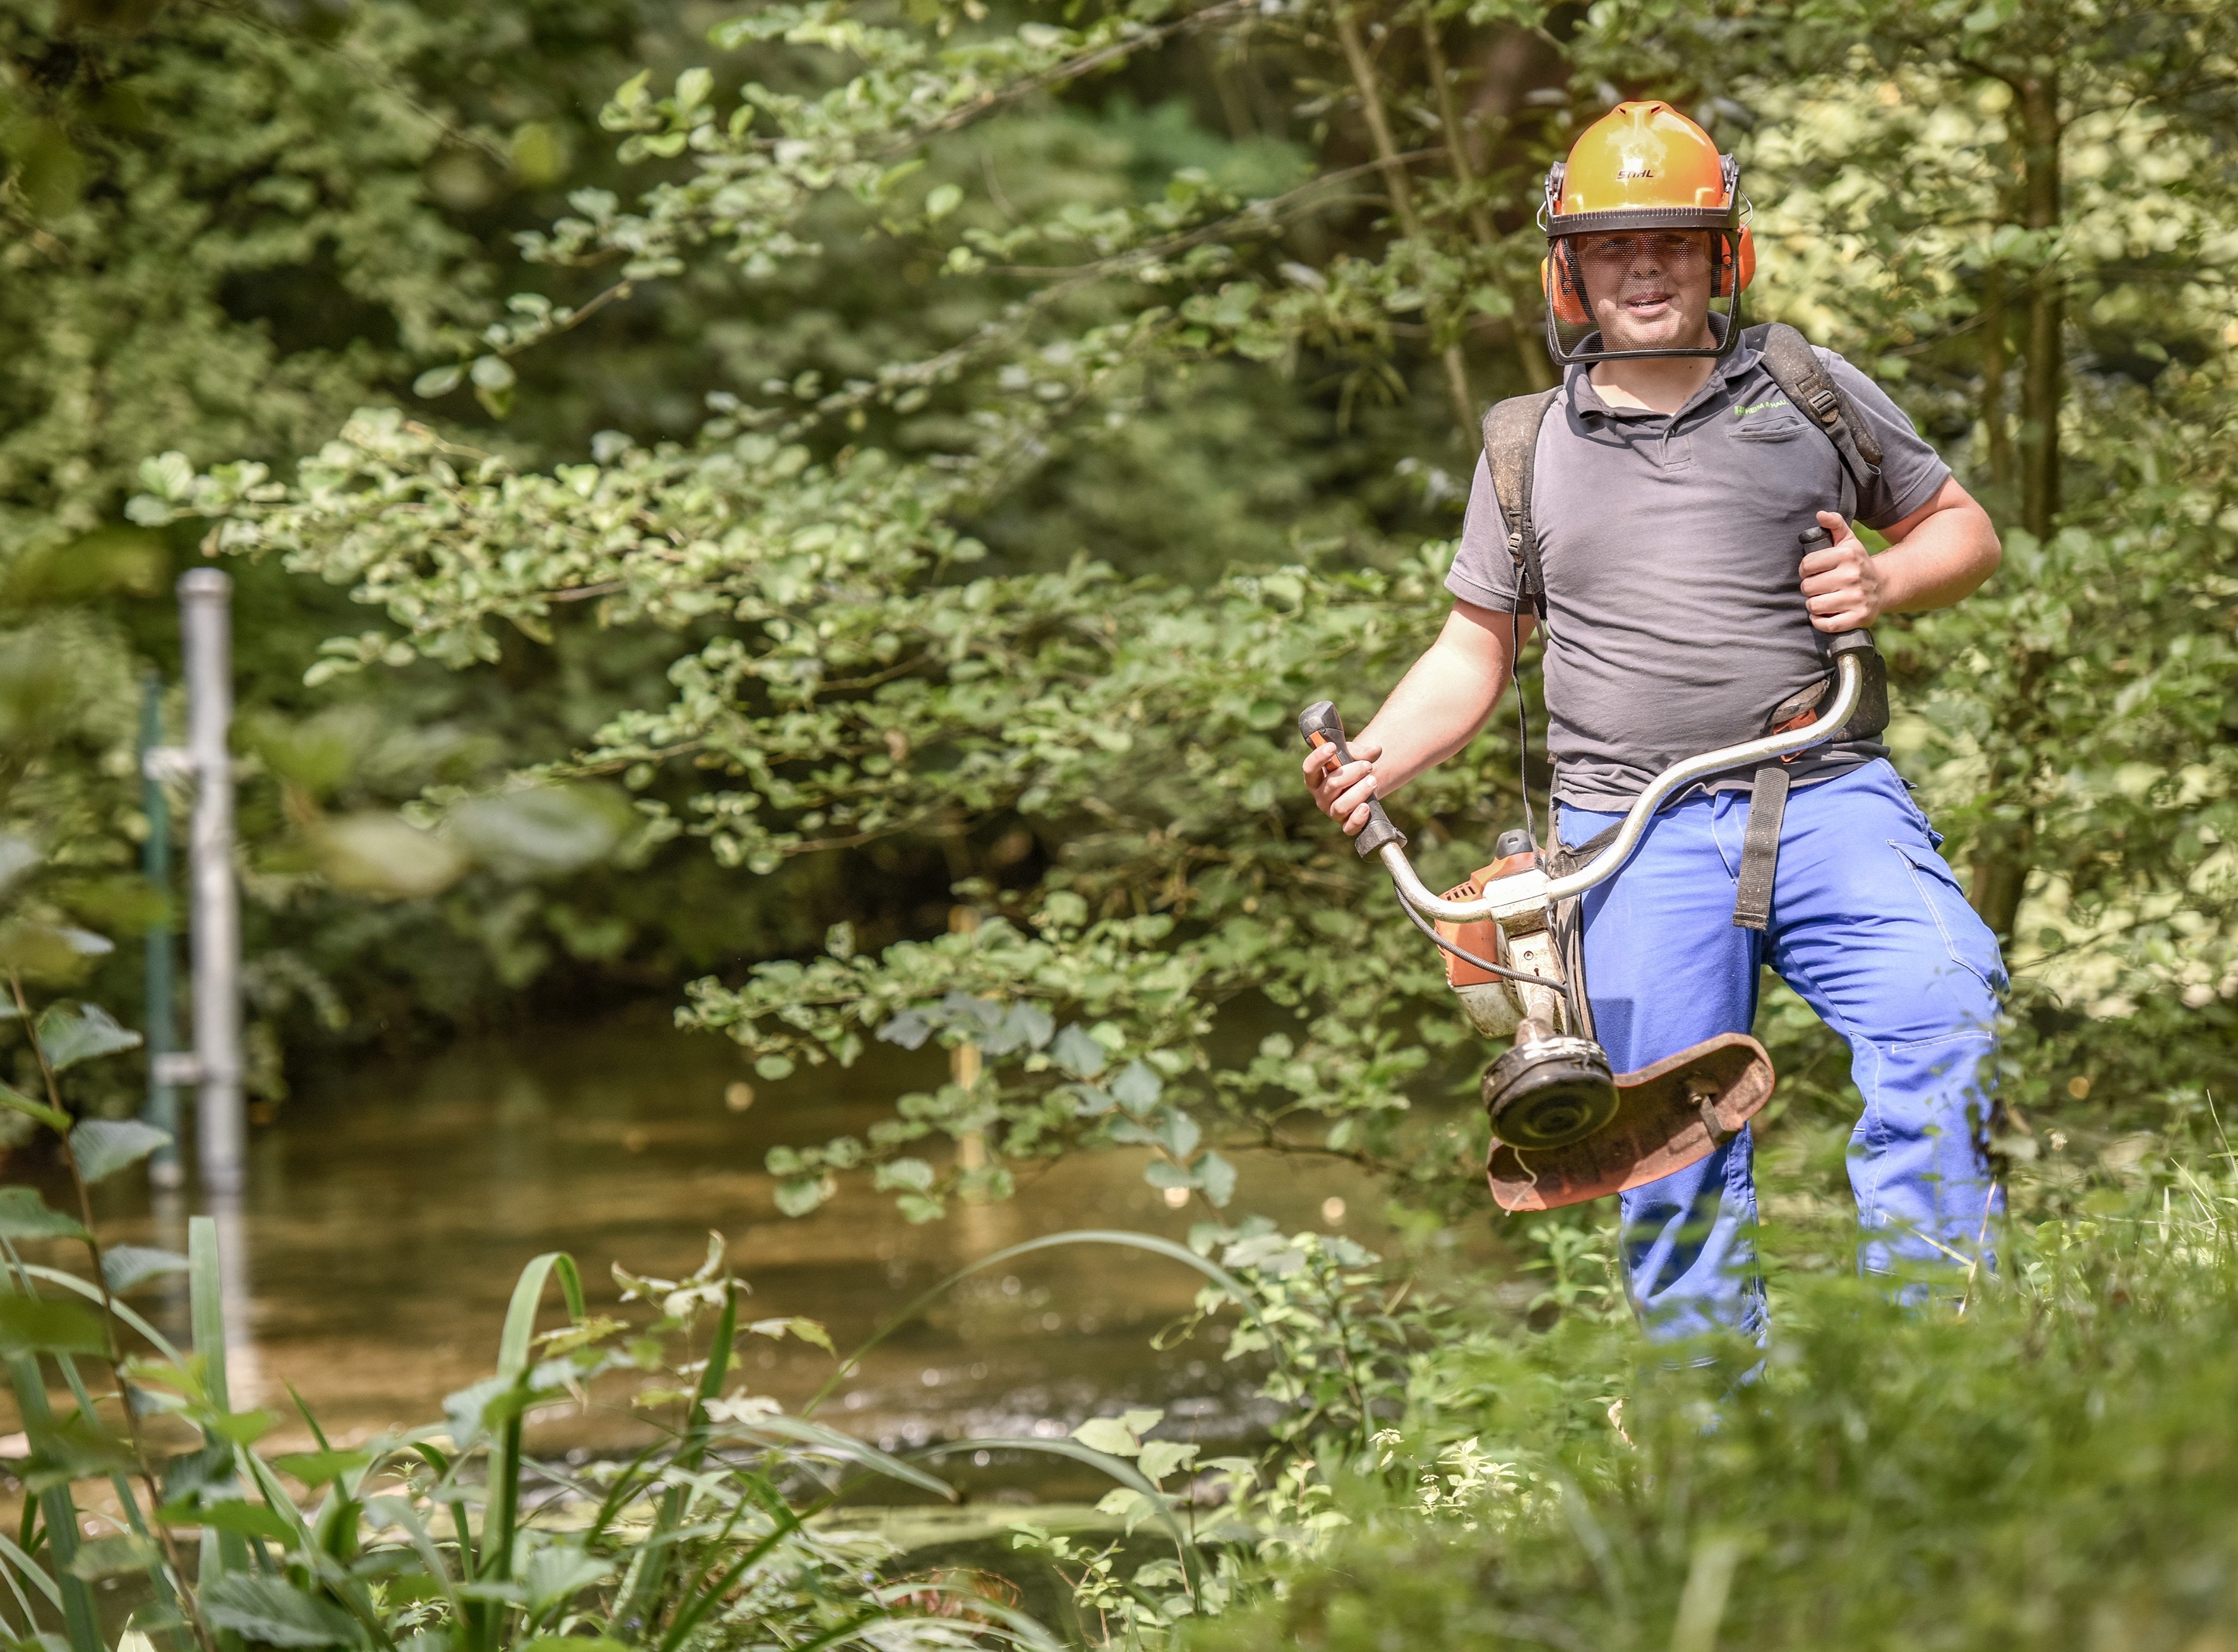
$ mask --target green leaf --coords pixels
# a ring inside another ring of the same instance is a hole
[[[85,1239],[87,1232],[77,1220],[46,1206],[35,1188],[20,1186],[0,1187],[0,1239]]]
[[[453,809],[444,820],[443,836],[500,876],[523,880],[570,876],[609,858],[635,826],[639,818],[625,794],[610,786],[584,785],[540,787],[469,800]]]
[[[1138,1060],[1130,1062],[1112,1081],[1109,1088],[1119,1103],[1130,1111],[1140,1113],[1155,1105],[1162,1092],[1162,1080],[1144,1063]]]
[[[136,1465],[125,1443],[113,1437],[79,1411],[62,1422],[30,1429],[32,1452],[17,1471],[27,1489],[36,1494],[83,1480],[99,1478],[134,1469]]]
[[[59,1132],[67,1132],[72,1124],[70,1115],[23,1094],[4,1084],[0,1084],[0,1107],[24,1114]]]
[[[470,858],[455,844],[418,828],[393,811],[371,810],[335,816],[321,822],[307,835],[321,870],[336,889],[383,899],[420,899],[440,893],[469,870]]]
[[[147,1538],[129,1531],[83,1541],[65,1569],[71,1576],[88,1581],[144,1571],[162,1563],[162,1557],[156,1545]]]
[[[162,1274],[185,1271],[189,1265],[187,1258],[162,1249],[122,1245],[107,1247],[103,1255],[103,1275],[109,1288],[112,1293],[122,1294]]]
[[[98,1314],[78,1303],[38,1299],[20,1296],[0,1297],[0,1355],[13,1356],[44,1352],[48,1353],[105,1355],[109,1345]]]
[[[315,1452],[285,1454],[271,1458],[273,1468],[311,1486],[324,1483],[367,1465],[371,1460],[370,1454],[363,1451],[328,1450]]]
[[[0,894],[4,894],[25,874],[39,864],[43,857],[36,845],[23,836],[10,834],[0,834]]]
[[[312,1648],[351,1643],[358,1638],[355,1622],[346,1612],[275,1577],[228,1573],[207,1588],[201,1596],[202,1614],[211,1625],[275,1647]]]
[[[1177,1469],[1188,1465],[1196,1457],[1199,1447],[1194,1443],[1163,1441],[1148,1441],[1142,1445],[1136,1464],[1145,1477],[1153,1481],[1160,1481]]]
[[[836,1358],[836,1349],[827,1330],[820,1322],[802,1317],[793,1317],[786,1322],[787,1327],[796,1338],[820,1347]]]
[[[930,1022],[917,1011],[905,1009],[887,1019],[881,1026],[876,1036],[882,1041],[897,1045],[907,1050],[918,1049],[930,1038],[934,1029]]]
[[[414,380],[412,387],[414,394],[423,399],[436,399],[449,393],[458,388],[463,381],[465,370],[462,365],[454,363],[432,368],[420,374]]]
[[[204,1418],[203,1426],[210,1432],[237,1445],[248,1446],[268,1432],[276,1420],[269,1411],[257,1411],[223,1413]]]
[[[1197,1184],[1212,1205],[1217,1208],[1224,1208],[1232,1198],[1235,1190],[1237,1173],[1234,1165],[1217,1152],[1208,1150],[1193,1167]]]
[[[821,1176],[793,1177],[779,1183],[775,1193],[775,1202],[780,1213],[789,1217],[803,1216],[813,1211],[825,1199],[830,1191],[826,1180]]]
[[[133,1164],[172,1141],[169,1133],[137,1120],[89,1120],[78,1124],[70,1133],[70,1146],[81,1176],[89,1183],[96,1183]]]
[[[1109,1063],[1109,1052],[1076,1022],[1061,1030],[1049,1047],[1049,1055],[1056,1064],[1076,1078],[1089,1079],[1102,1073]]]
[[[577,1547],[557,1545],[538,1550],[526,1561],[522,1577],[529,1605],[533,1611],[569,1598],[613,1573],[613,1563],[588,1555]],[[576,1641],[566,1643],[572,1647],[588,1645],[588,1642]]]
[[[104,938],[70,926],[42,922],[19,918],[0,922],[0,968],[41,981],[68,983],[83,978],[91,959],[113,952],[113,945]]]
[[[121,1027],[104,1009],[89,1002],[73,1006],[59,1003],[50,1006],[37,1019],[37,1037],[50,1068],[58,1073],[90,1059],[136,1048],[142,1042],[140,1034]]]
[[[954,211],[963,202],[963,190],[955,183],[942,183],[930,191],[925,201],[925,215],[930,221],[937,222]]]
[[[469,369],[469,378],[477,387],[489,392],[500,392],[511,388],[516,381],[516,373],[504,358],[494,355],[483,355],[474,360]]]
[[[874,1172],[874,1186],[879,1191],[904,1191],[921,1193],[928,1192],[934,1184],[936,1174],[932,1166],[925,1160],[913,1157],[904,1156],[878,1166]]]
[[[193,1503],[166,1504],[157,1514],[162,1524],[193,1526],[246,1536],[262,1538],[291,1544],[300,1536],[298,1528],[272,1509],[236,1497]]]
[[[1134,1457],[1144,1449],[1140,1436],[1162,1420],[1163,1412],[1156,1410],[1129,1409],[1117,1417],[1092,1417],[1071,1431],[1071,1437],[1091,1449],[1118,1457]]]

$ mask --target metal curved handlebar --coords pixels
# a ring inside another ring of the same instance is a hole
[[[1665,770],[1635,799],[1612,842],[1587,865],[1563,877],[1543,881],[1537,898],[1549,903],[1581,894],[1614,875],[1634,851],[1652,815],[1672,794],[1694,781],[1726,770],[1775,759],[1804,750],[1836,734],[1855,710],[1863,688],[1863,668],[1858,652],[1842,652],[1837,658],[1837,684],[1832,704],[1809,726],[1699,755]],[[1451,901],[1432,892],[1420,880],[1405,854],[1402,841],[1384,845],[1379,854],[1406,902],[1430,918],[1467,924],[1515,909],[1524,890],[1489,892],[1473,900]],[[1502,884],[1515,884],[1520,880],[1503,878]]]

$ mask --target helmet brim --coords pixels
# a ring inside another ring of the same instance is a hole
[[[1587,234],[1647,229],[1738,230],[1741,226],[1741,214],[1737,205],[1720,208],[1623,208],[1547,216],[1543,226],[1549,238]]]

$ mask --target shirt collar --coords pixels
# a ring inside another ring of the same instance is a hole
[[[1761,349],[1745,335],[1732,354],[1713,363],[1713,371],[1699,390],[1672,417],[1681,417],[1698,406],[1717,387],[1731,385],[1756,370],[1761,360]],[[1643,409],[1614,407],[1606,402],[1590,380],[1592,363],[1575,363],[1567,371],[1566,388],[1569,404],[1579,413],[1612,418],[1659,418],[1663,416]],[[1709,326],[1721,344],[1730,320],[1714,314],[1707,318]],[[1582,350],[1598,350],[1601,336],[1597,330],[1586,337],[1578,347]]]

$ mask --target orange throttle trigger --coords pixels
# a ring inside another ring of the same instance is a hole
[[[1347,743],[1341,719],[1332,702],[1321,701],[1308,706],[1299,717],[1299,730],[1309,748],[1333,747],[1341,763],[1349,764],[1354,759]],[[1376,855],[1387,845],[1406,846],[1407,838],[1391,822],[1380,800],[1370,799],[1368,822],[1354,839],[1356,853],[1364,859]]]

